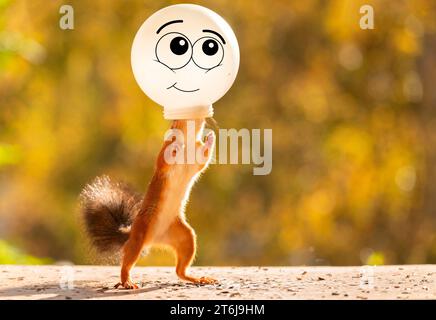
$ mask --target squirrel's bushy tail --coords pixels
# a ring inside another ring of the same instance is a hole
[[[101,253],[106,253],[113,252],[120,249],[128,239],[131,225],[141,206],[142,200],[140,196],[134,193],[125,185],[120,183],[112,182],[108,176],[102,176],[96,178],[92,183],[87,185],[80,194],[81,205],[81,209],[86,231],[94,247]]]

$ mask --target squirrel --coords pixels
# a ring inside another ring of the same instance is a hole
[[[175,139],[171,141],[165,141],[157,159],[153,176],[144,197],[139,196],[121,183],[112,182],[110,178],[106,176],[99,177],[85,187],[81,193],[81,209],[86,231],[94,247],[101,253],[109,253],[119,250],[122,254],[121,277],[120,282],[116,284],[114,288],[123,287],[127,289],[137,289],[138,287],[131,279],[130,272],[136,263],[144,249],[156,244],[170,246],[176,254],[176,274],[180,279],[199,284],[212,284],[218,281],[209,277],[194,277],[187,274],[188,267],[192,264],[196,250],[196,234],[185,218],[185,209],[192,187],[211,162],[215,139],[215,134],[211,131],[203,142],[200,137],[203,132],[205,123],[204,119],[194,120],[174,120],[170,128],[182,131],[187,142],[187,121],[195,121],[195,151],[199,151],[205,158],[204,163],[179,163],[169,164],[165,157],[167,150],[171,147],[172,156],[186,156],[185,144]]]

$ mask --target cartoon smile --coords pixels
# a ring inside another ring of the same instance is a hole
[[[177,82],[174,83],[174,84],[167,88],[166,89],[168,90],[172,88],[173,88],[179,91],[188,93],[195,92],[200,90],[199,88],[192,90],[187,90],[176,87]]]

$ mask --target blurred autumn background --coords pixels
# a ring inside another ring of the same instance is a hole
[[[229,21],[238,37],[241,51],[241,65],[237,80],[226,96],[215,104],[215,118],[221,128],[273,128],[273,162],[271,175],[252,176],[253,165],[212,165],[194,190],[186,213],[199,238],[198,265],[336,265],[436,263],[436,2],[424,0],[396,1],[355,1],[217,0],[213,1],[192,1],[215,10]],[[131,184],[143,192],[151,177],[155,159],[169,124],[162,116],[162,110],[144,95],[135,82],[130,65],[130,48],[135,33],[144,20],[155,11],[177,1],[50,1],[0,0],[0,263],[52,263],[67,261],[78,264],[95,262],[81,229],[77,206],[78,195],[85,184],[103,173]],[[375,14],[375,30],[361,30],[359,8],[365,4],[373,5]],[[74,7],[74,30],[61,30],[59,9],[65,3]],[[172,265],[173,255],[154,250],[140,262],[149,265]]]

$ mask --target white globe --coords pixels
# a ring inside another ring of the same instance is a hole
[[[231,87],[236,77],[239,66],[239,46],[235,35],[228,23],[216,13],[202,6],[189,4],[179,4],[164,8],[156,12],[145,21],[138,31],[133,42],[131,54],[131,62],[134,75],[137,82],[146,95],[154,101],[164,107],[164,118],[169,119],[191,119],[209,117],[213,115],[212,104],[221,98]]]

